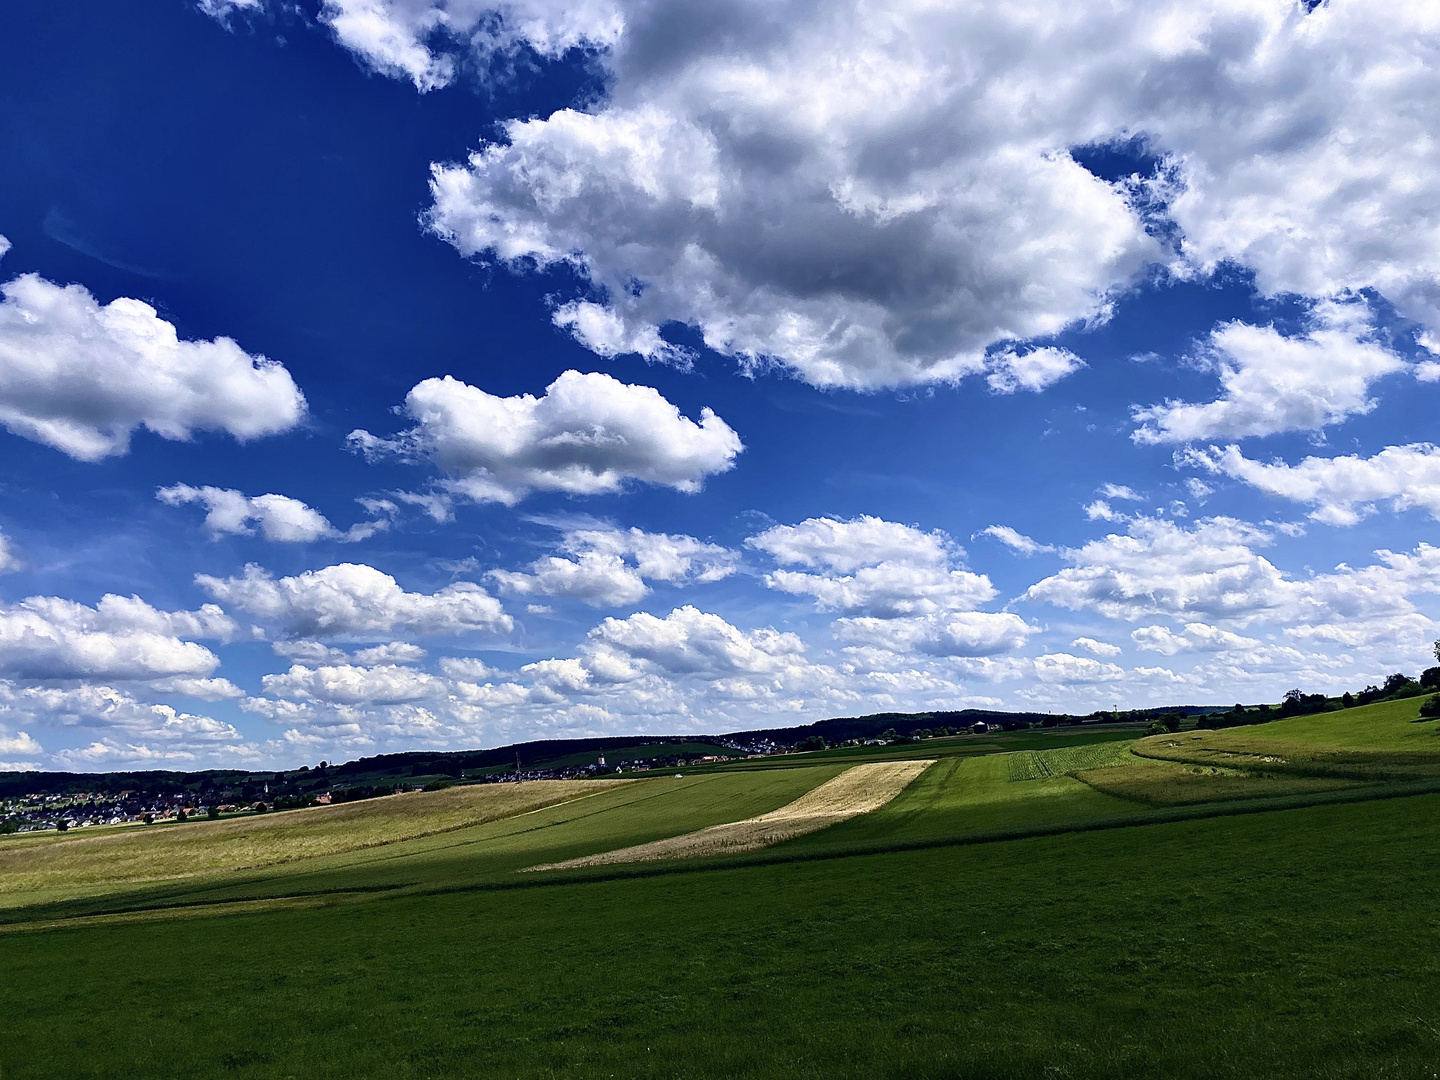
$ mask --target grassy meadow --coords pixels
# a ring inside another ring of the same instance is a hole
[[[1440,745],[1403,701],[1242,729],[1085,741],[1083,729],[994,744],[1009,751],[937,753],[935,739],[907,748],[862,748],[626,781],[485,785],[260,817],[91,835],[0,839],[0,1077],[285,1077],[1433,1077],[1440,1054],[1440,783]],[[802,798],[859,759],[937,758],[881,808],[748,855],[530,874],[518,872],[768,814]],[[1362,777],[1325,775],[1326,755],[1403,754]]]

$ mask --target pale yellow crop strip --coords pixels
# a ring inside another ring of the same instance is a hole
[[[528,868],[537,871],[747,852],[828,827],[847,819],[876,810],[891,801],[932,763],[933,759],[861,764],[847,770],[783,807],[760,816],[714,826],[683,835],[590,856]]]

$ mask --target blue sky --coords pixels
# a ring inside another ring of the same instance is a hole
[[[1073,711],[1164,703],[1274,700],[1293,686],[1335,692],[1426,666],[1440,613],[1440,453],[1431,444],[1440,392],[1439,74],[1440,17],[1427,5],[1244,3],[861,5],[420,0],[167,0],[137,9],[15,1],[0,14],[0,762],[13,769],[279,765],[416,747],[475,747],[540,736],[730,730],[892,709],[978,706]]]

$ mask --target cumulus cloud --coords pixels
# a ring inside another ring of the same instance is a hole
[[[584,528],[567,531],[560,546],[572,557],[547,556],[533,562],[528,573],[495,569],[487,574],[503,591],[517,595],[541,595],[574,598],[595,607],[634,604],[651,591],[646,579],[678,584],[714,582],[734,573],[737,555],[728,549],[684,535],[647,533],[640,529]]]
[[[391,704],[417,701],[443,694],[445,685],[443,681],[407,666],[383,663],[375,666],[339,665],[312,668],[296,663],[284,675],[265,675],[261,682],[263,692],[279,697],[344,704]]]
[[[1129,522],[1126,535],[1112,534],[1064,554],[1074,565],[1031,586],[1024,597],[1075,610],[1092,610],[1111,618],[1134,620],[1160,615],[1191,623],[1230,622],[1244,626],[1264,620],[1284,626],[1287,634],[1337,640],[1331,630],[1364,623],[1372,634],[1379,625],[1406,626],[1410,633],[1429,622],[1413,608],[1412,595],[1440,591],[1440,549],[1422,543],[1412,553],[1376,552],[1378,563],[1357,569],[1341,563],[1334,571],[1299,579],[1286,574],[1254,549],[1273,543],[1273,531],[1228,518],[1206,518],[1187,528],[1165,519],[1139,517]]]
[[[802,664],[805,647],[799,636],[766,628],[746,632],[738,629],[719,616],[685,604],[663,618],[640,612],[625,619],[607,618],[589,633],[587,642],[590,652],[625,664],[640,662],[669,674],[713,678],[750,674],[767,674]]]
[[[1262,643],[1256,639],[1244,636],[1199,622],[1190,622],[1185,625],[1182,632],[1178,634],[1163,625],[1142,626],[1131,632],[1131,638],[1140,649],[1168,655],[1175,655],[1182,652],[1218,652],[1257,648]]]
[[[39,742],[26,732],[20,731],[10,735],[0,729],[0,754],[24,756],[34,756],[43,753],[43,748]]]
[[[69,687],[25,687],[0,678],[0,712],[49,727],[94,732],[98,737],[87,746],[59,751],[53,756],[62,767],[91,767],[108,762],[147,761],[193,761],[198,755],[254,757],[254,750],[246,747],[241,733],[233,725],[205,716],[180,712],[168,705],[144,703],[125,691],[104,685],[84,685]]]
[[[180,339],[175,327],[140,299],[119,298],[103,306],[81,285],[61,286],[27,273],[0,286],[0,423],[11,433],[55,448],[79,460],[92,461],[126,453],[132,433],[141,426],[169,440],[189,440],[196,431],[223,431],[242,441],[292,430],[305,415],[305,399],[282,364],[247,353],[230,338],[194,341]]]
[[[854,574],[840,576],[778,570],[766,575],[765,582],[770,588],[793,594],[814,596],[817,610],[864,614],[887,618],[971,609],[995,597],[996,591],[987,577],[965,570],[909,566],[897,563],[883,563],[876,566],[859,568]]]
[[[1035,674],[1042,682],[1063,684],[1116,682],[1124,679],[1128,673],[1117,665],[1066,653],[1053,653],[1036,657],[1032,662]]]
[[[1309,518],[1331,525],[1349,526],[1376,512],[1379,503],[1387,503],[1396,513],[1418,506],[1440,521],[1440,448],[1424,443],[1388,447],[1372,456],[1307,457],[1294,467],[1281,461],[1264,463],[1245,457],[1238,447],[1181,450],[1176,455],[1177,465],[1197,467],[1238,479],[1266,493],[1314,506]]]
[[[1119,655],[1123,651],[1120,647],[1110,643],[1099,641],[1090,637],[1078,637],[1071,642],[1071,647],[1081,649],[1096,656],[1109,658]]]
[[[211,702],[237,699],[244,696],[244,692],[227,679],[218,677],[205,678],[187,677],[171,677],[150,682],[150,688],[160,693],[177,694]]]
[[[475,7],[407,0],[353,0],[366,31],[340,36],[374,64],[426,87],[450,79],[461,26],[488,50],[494,32],[545,51],[559,42],[602,50],[609,97],[593,107],[508,123],[502,136],[459,163],[434,166],[432,224],[461,251],[521,269],[567,262],[589,281],[587,294],[559,306],[556,319],[598,352],[666,353],[658,329],[673,319],[696,326],[709,346],[751,365],[777,359],[815,384],[868,386],[949,379],[986,371],[985,350],[1108,316],[1110,296],[1146,264],[1170,257],[1147,230],[1172,237],[1187,265],[1206,273],[1227,261],[1250,269],[1261,292],[1326,297],[1372,289],[1433,330],[1440,322],[1440,171],[1427,108],[1440,94],[1440,75],[1427,59],[1440,30],[1433,4],[1391,4],[1384,20],[1355,0],[1310,6],[1292,0],[1051,4],[783,4],[760,15],[737,0],[707,5],[631,0],[550,10],[548,3]],[[1133,140],[1163,161],[1155,175],[1105,183],[1078,165],[1082,147]],[[1226,422],[1264,424],[1234,409]],[[1173,420],[1219,423],[1215,412]]]
[[[113,679],[147,679],[174,676],[207,676],[220,662],[210,650],[185,637],[229,638],[237,627],[217,606],[208,605],[194,612],[163,612],[137,598],[108,594],[93,608],[65,598],[33,596],[12,605],[0,605],[0,673],[28,679],[102,678]]]
[[[1040,392],[1086,365],[1082,360],[1066,349],[1042,346],[1023,353],[1007,350],[989,358],[987,384],[994,393],[1009,394],[1022,390]]]
[[[770,588],[793,594],[814,596],[818,610],[887,618],[969,610],[993,598],[997,593],[987,577],[950,566],[960,553],[944,535],[864,515],[851,521],[814,517],[794,526],[775,526],[746,540],[746,546],[769,553],[779,563],[814,568],[818,573],[780,569],[765,575],[765,582]]]
[[[487,573],[503,592],[515,595],[540,595],[572,598],[593,606],[629,605],[638,601],[651,591],[639,573],[617,556],[593,551],[580,553],[573,560],[551,556],[535,560],[529,573],[497,570]]]
[[[365,637],[405,629],[420,635],[450,635],[469,632],[509,631],[514,624],[496,599],[474,582],[458,582],[431,594],[406,592],[393,577],[365,564],[343,563],[277,580],[260,567],[248,564],[242,577],[223,578],[197,574],[196,582],[219,601],[232,604],[279,627],[283,633],[297,637]]]
[[[324,0],[320,19],[331,27],[337,38],[377,72],[411,81],[420,92],[442,88],[454,79],[458,68],[456,52],[468,47],[488,56],[507,56],[523,47],[552,60],[573,49],[599,49],[616,41],[624,25],[620,10],[607,0],[502,0]],[[237,0],[250,6],[261,0]]]
[[[1215,401],[1199,404],[1176,401],[1132,410],[1140,425],[1131,436],[1137,443],[1151,444],[1270,435],[1297,430],[1316,430],[1372,410],[1376,403],[1368,394],[1373,381],[1406,367],[1405,360],[1377,340],[1363,305],[1327,303],[1318,305],[1312,315],[1313,327],[1301,335],[1287,337],[1273,327],[1231,322],[1216,328],[1195,358],[1196,365],[1218,376],[1223,393]]]
[[[795,526],[775,526],[746,540],[746,546],[769,553],[777,562],[846,574],[863,567],[889,563],[914,566],[945,565],[951,557],[954,545],[939,531],[926,532],[914,527],[865,515],[849,521],[825,517],[808,519]]]
[[[533,491],[558,491],[580,496],[621,491],[631,481],[666,486],[685,492],[698,492],[707,476],[727,471],[743,447],[738,435],[710,409],[702,409],[699,423],[690,420],[653,388],[623,383],[605,374],[567,371],[552,382],[543,396],[498,397],[449,377],[425,380],[409,392],[403,410],[416,426],[390,439],[380,438],[362,430],[351,433],[350,444],[370,457],[392,455],[408,461],[431,461],[448,474],[446,489],[470,499],[514,504]]]
[[[413,664],[422,661],[427,655],[426,650],[412,643],[404,642],[392,642],[356,651],[353,655],[355,660],[361,664]]]
[[[1032,538],[1020,533],[1010,526],[993,525],[982,530],[978,535],[987,535],[999,541],[1016,553],[1027,557],[1039,553],[1056,551],[1053,546],[1040,543]]]
[[[984,657],[1012,651],[1022,646],[1035,629],[1016,614],[969,611],[958,611],[903,618],[881,618],[870,616],[840,618],[835,621],[833,631],[837,638],[852,645],[886,650],[891,653],[907,656],[919,655],[943,657]]]
[[[170,506],[199,503],[207,509],[205,524],[213,538],[223,535],[251,535],[258,529],[265,539],[277,542],[311,542],[322,539],[352,541],[365,540],[388,527],[388,520],[382,519],[356,524],[345,532],[335,529],[324,516],[300,500],[276,494],[249,497],[237,490],[178,484],[157,489],[156,498]],[[375,500],[372,505],[382,510],[390,504]]]

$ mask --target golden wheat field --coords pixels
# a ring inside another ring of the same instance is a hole
[[[679,836],[558,863],[536,866],[533,870],[567,869],[612,864],[743,853],[819,830],[884,806],[933,763],[933,759],[858,764],[786,805],[768,813],[740,821],[713,826]]]
[[[614,788],[622,780],[536,781],[456,787],[434,792],[419,792],[273,814],[174,826],[138,827],[88,836],[71,834],[16,838],[0,842],[0,898],[32,893],[63,884],[67,887],[162,881],[209,873],[253,868],[357,850],[454,830],[532,811]]]

